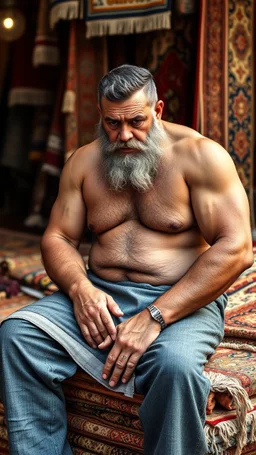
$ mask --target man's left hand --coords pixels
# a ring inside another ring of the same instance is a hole
[[[140,313],[121,323],[117,327],[117,332],[116,339],[104,366],[102,376],[104,380],[109,378],[109,384],[112,388],[117,384],[120,379],[125,384],[131,377],[135,369],[140,358],[152,343],[159,335],[160,331],[160,324],[152,319],[147,309]],[[98,347],[101,349],[108,347],[113,341],[108,339],[108,336]]]

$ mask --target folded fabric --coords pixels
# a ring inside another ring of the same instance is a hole
[[[238,442],[237,438],[237,434],[239,434],[240,426],[236,411],[229,411],[223,412],[223,409],[216,409],[211,416],[207,417],[205,428],[205,433],[208,444],[209,453],[215,455],[226,453],[234,454],[238,453],[237,448],[230,452],[224,452],[229,448],[236,447]],[[252,409],[246,414],[245,431],[243,445],[250,444],[254,449],[254,455],[256,451],[256,396],[251,400],[252,404]],[[247,453],[246,451],[242,453]]]
[[[118,447],[122,447],[122,442],[125,434],[128,439],[134,437],[134,433],[139,436],[143,435],[138,416],[140,405],[144,397],[136,394],[132,399],[108,390],[99,384],[82,370],[78,370],[75,376],[65,381],[63,386],[67,405],[69,428],[69,441],[74,445],[87,450],[95,450],[95,453],[123,453],[114,451],[112,444],[116,441]],[[212,385],[212,389],[217,392],[210,394],[208,401],[218,394],[217,390],[228,392],[233,399],[236,409],[232,411],[226,411],[217,406],[211,414],[206,417],[205,432],[208,443],[209,453],[215,455],[229,453],[226,449],[236,447],[232,455],[241,453],[243,446],[248,443],[256,445],[256,396],[249,400],[246,392],[236,380],[220,374],[207,373]],[[135,449],[135,453],[141,453],[140,446]],[[102,446],[103,434],[106,445]],[[132,451],[135,448],[129,445]]]
[[[67,415],[68,427],[70,431],[79,432],[79,434],[91,438],[96,438],[104,443],[115,444],[116,442],[120,446],[128,446],[130,449],[143,454],[143,434],[142,430],[137,432],[126,429],[120,428],[122,427],[112,426],[110,422],[106,423],[106,424],[97,420],[92,417],[81,416],[68,412]]]
[[[86,450],[85,452],[83,449],[76,447],[72,445],[71,444],[71,448],[73,455],[95,455],[95,451],[93,454],[93,452],[89,452]]]
[[[71,445],[74,445],[84,449],[87,451],[88,450],[93,452],[93,454],[106,455],[140,455],[144,452],[130,449],[129,446],[123,447],[122,448],[119,446],[88,437],[75,432],[68,429],[67,437]]]
[[[111,2],[103,0],[99,3],[82,0],[83,9],[86,23],[86,37],[90,38],[94,36],[130,34],[135,33],[139,33],[171,28],[171,14],[172,0],[147,0],[147,3],[143,0],[136,0],[136,6],[127,2]]]
[[[9,278],[0,275],[0,299],[8,297],[7,298],[18,295],[20,292],[20,288],[19,284],[17,280],[10,280]]]

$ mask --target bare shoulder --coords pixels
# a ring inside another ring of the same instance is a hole
[[[91,164],[93,164],[99,153],[99,149],[98,140],[96,140],[92,142],[77,149],[68,159],[66,163],[67,166],[78,167],[76,168],[81,168],[81,166],[88,166]]]
[[[98,140],[96,140],[88,144],[77,149],[68,159],[65,164],[63,169],[61,179],[69,180],[77,184],[81,184],[83,180],[91,171],[97,164],[96,164],[99,158],[99,149]]]
[[[184,170],[186,173],[187,177],[193,178],[194,183],[196,183],[197,178],[202,184],[207,181],[208,183],[212,180],[216,180],[216,178],[225,180],[231,178],[234,180],[238,179],[237,172],[233,160],[227,151],[218,143],[208,138],[201,136],[202,137],[188,138],[179,144],[177,144],[176,152],[179,154],[183,161],[184,165]]]
[[[189,127],[182,125],[164,121],[162,121],[164,127],[168,135],[172,138],[172,142],[176,144],[179,144],[180,142],[185,140],[202,138],[203,136],[195,130]]]
[[[225,180],[231,178],[235,181],[239,180],[234,163],[228,152],[219,144],[211,139],[207,138],[191,128],[185,126],[173,124],[166,124],[168,125],[166,129],[170,137],[171,148],[173,157],[180,170],[189,184],[191,183],[196,184],[197,182],[203,185],[205,183],[209,184],[211,180],[223,178]]]
[[[164,127],[169,137],[171,146],[174,153],[176,155],[182,156],[182,158],[187,157],[193,159],[199,160],[203,160],[210,156],[214,153],[219,153],[223,155],[223,156],[227,154],[226,150],[214,141],[204,136],[195,130],[189,127],[182,125],[167,122],[163,122]]]

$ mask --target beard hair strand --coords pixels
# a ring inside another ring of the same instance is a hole
[[[144,143],[135,139],[132,139],[126,142],[119,141],[112,143],[109,140],[108,136],[100,122],[98,126],[98,137],[100,141],[100,145],[103,156],[103,168],[104,176],[111,188],[116,191],[122,191],[125,187],[130,185],[136,190],[142,192],[148,191],[152,186],[158,170],[162,154],[161,141],[167,137],[165,131],[158,125],[157,121],[153,118],[153,123]],[[139,150],[134,154],[129,154],[121,155],[121,149],[125,147],[133,148]]]

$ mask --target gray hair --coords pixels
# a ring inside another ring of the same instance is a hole
[[[127,99],[137,91],[143,89],[147,98],[149,105],[152,106],[156,103],[158,98],[155,84],[151,73],[147,69],[127,64],[124,64],[108,72],[101,80],[98,87],[98,101],[101,106],[101,98],[104,97],[110,101],[119,101]]]

